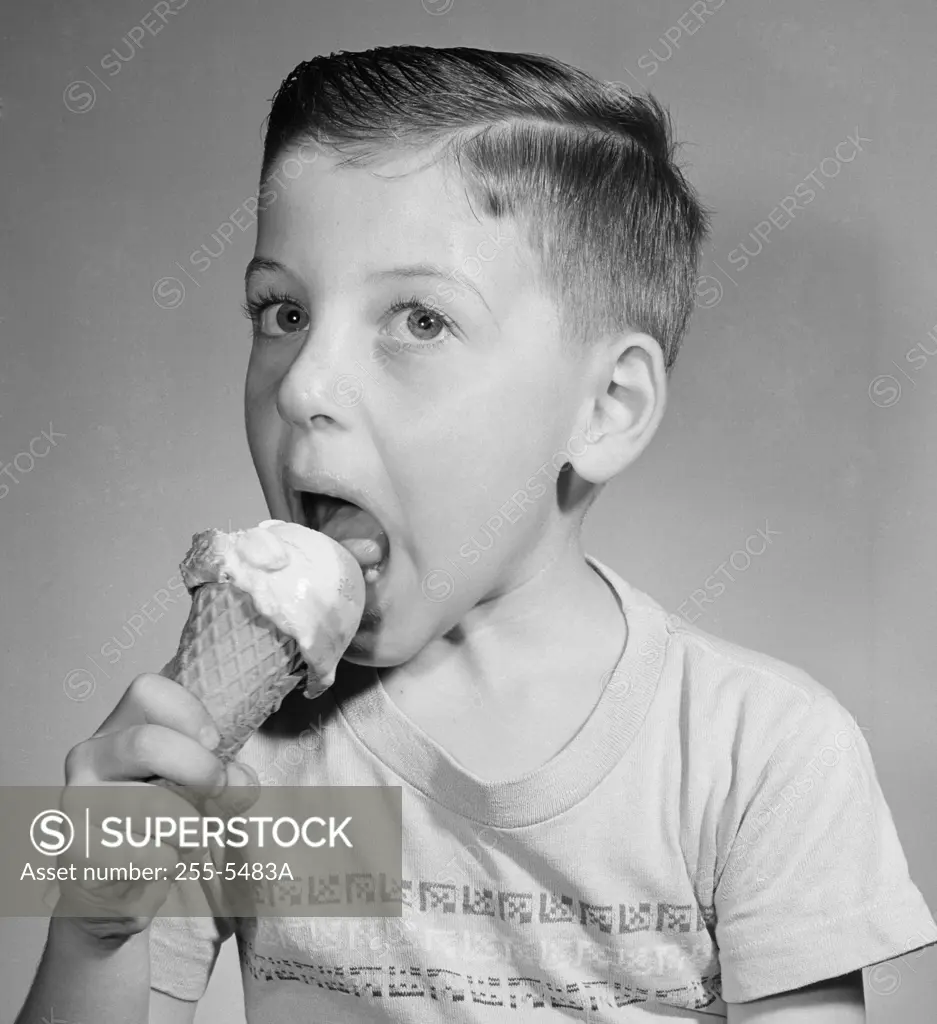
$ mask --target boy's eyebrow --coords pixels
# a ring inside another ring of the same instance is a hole
[[[424,263],[389,268],[369,274],[367,280],[370,281],[395,277],[400,278],[434,277],[446,280],[453,280],[474,292],[491,313],[490,307],[481,292],[465,275],[453,270],[448,270],[436,264]],[[289,269],[277,260],[265,257],[253,257],[248,264],[245,273],[245,289],[253,274],[263,271],[290,273]]]
[[[389,268],[385,270],[375,272],[369,275],[367,281],[395,277],[405,278],[418,277],[434,277],[446,280],[453,280],[458,284],[468,288],[475,293],[487,309],[491,312],[489,305],[480,291],[464,274],[459,274],[457,270],[448,270],[436,264],[430,263],[423,263]]]
[[[252,275],[265,270],[276,272],[290,273],[287,267],[278,261],[270,258],[262,257],[253,257],[249,262],[246,268],[245,275],[245,288],[246,288]]]

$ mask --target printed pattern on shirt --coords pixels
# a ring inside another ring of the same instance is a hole
[[[704,971],[691,964],[694,936],[712,926],[714,909],[667,901],[592,903],[561,892],[498,889],[491,885],[390,878],[384,875],[349,874],[298,879],[291,883],[259,881],[254,884],[259,901],[284,908],[299,905],[310,895],[319,904],[362,908],[370,904],[400,904],[404,918],[366,918],[378,932],[362,945],[360,917],[307,919],[310,936],[303,936],[303,959],[273,956],[266,940],[259,944],[246,934],[240,939],[243,969],[258,982],[293,981],[364,999],[429,999],[515,1010],[549,1008],[584,1014],[650,1002],[688,1009],[704,1009],[721,997],[721,979],[715,957]],[[589,956],[561,957],[551,935],[591,947]],[[313,936],[332,935],[327,941],[305,941]],[[343,929],[357,937],[346,944]],[[400,936],[391,944],[386,937],[388,933]],[[573,968],[580,977],[565,977]]]
[[[678,904],[665,901],[596,905],[574,899],[568,895],[542,891],[538,893],[496,890],[492,888],[419,880],[417,884],[417,902],[421,912],[494,916],[513,924],[531,924],[534,919],[534,907],[540,905],[537,920],[540,924],[576,923],[602,933],[650,931],[690,933],[714,926],[714,910],[694,904]],[[344,886],[339,875],[282,881],[255,880],[251,883],[257,905],[282,909],[308,904],[313,905],[358,906],[371,903],[413,905],[413,881],[389,879],[385,874],[345,874]]]
[[[261,981],[296,981],[330,991],[373,1000],[413,998],[482,1005],[507,1009],[564,1009],[585,1013],[652,1001],[684,1009],[702,1009],[712,1004],[722,994],[719,973],[675,987],[654,989],[616,980],[588,980],[562,983],[525,973],[503,977],[486,973],[479,975],[441,967],[403,966],[375,964],[341,967],[309,963],[290,958],[278,958],[258,953],[251,942],[245,941],[242,962],[253,979]]]

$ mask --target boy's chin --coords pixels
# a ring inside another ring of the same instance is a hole
[[[356,669],[372,669],[393,668],[406,663],[418,653],[422,645],[416,638],[390,638],[386,630],[382,631],[359,630],[342,657],[342,661]]]
[[[395,656],[382,652],[380,644],[367,641],[360,643],[354,640],[342,657],[342,661],[347,663],[355,669],[376,669],[396,667],[410,659],[406,654]]]
[[[355,666],[364,667],[372,667],[374,663],[372,645],[370,642],[363,642],[355,638],[346,650],[342,657],[342,661]]]

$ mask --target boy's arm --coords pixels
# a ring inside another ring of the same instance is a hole
[[[149,1024],[150,988],[149,939],[146,929],[125,939],[119,944],[106,945],[78,927],[67,918],[55,917],[51,921],[46,944],[32,985],[25,1002],[14,1024],[40,1024],[44,1021],[93,1021],[97,1024]]]
[[[866,1018],[863,990],[862,971],[856,971],[844,976],[809,985],[800,989],[740,1004],[727,1004],[727,1024],[865,1024]]]
[[[47,941],[32,987],[14,1024],[41,1024],[56,1021],[94,1021],[100,1024],[193,1024],[198,1002],[178,999],[149,987],[150,959],[148,929],[127,939],[119,946],[106,947],[70,924],[67,918],[52,918]]]

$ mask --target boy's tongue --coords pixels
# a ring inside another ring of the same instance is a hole
[[[372,515],[355,504],[331,497],[321,497],[318,530],[333,540],[340,543],[365,567],[378,564],[386,557],[388,550],[388,541],[385,533]]]

